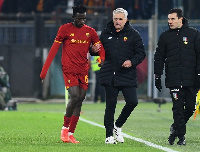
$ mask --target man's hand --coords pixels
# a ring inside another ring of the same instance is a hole
[[[157,75],[155,77],[155,85],[156,87],[159,91],[160,93],[162,88],[161,81],[161,76]]]
[[[91,48],[91,51],[95,53],[99,52],[101,47],[101,44],[96,44],[95,46],[94,44]]]
[[[132,62],[130,60],[126,60],[122,65],[122,67],[129,68],[132,66]]]

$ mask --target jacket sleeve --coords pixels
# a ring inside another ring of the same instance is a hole
[[[161,34],[160,38],[159,38],[155,54],[154,55],[154,74],[158,75],[162,75],[163,73],[164,65],[166,56],[165,58],[165,48],[166,50],[165,45],[163,38],[163,35]]]
[[[198,31],[197,30],[197,35],[195,41],[195,46],[196,58],[197,70],[196,68],[197,74],[200,74],[200,32]]]
[[[141,37],[139,33],[137,32],[133,33],[135,34],[134,41],[134,48],[135,52],[136,52],[134,56],[131,60],[132,64],[132,66],[136,66],[135,67],[141,63],[144,59],[146,56],[146,55],[143,42]]]

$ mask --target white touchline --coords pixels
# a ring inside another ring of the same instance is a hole
[[[174,150],[173,150],[169,148],[154,144],[154,143],[149,142],[142,139],[131,136],[125,133],[123,133],[123,136],[130,139],[143,143],[151,147],[152,147],[162,150],[166,152],[179,152]],[[79,119],[84,122],[85,122],[94,126],[99,126],[97,127],[105,128],[105,127],[99,124],[85,119],[80,117]]]

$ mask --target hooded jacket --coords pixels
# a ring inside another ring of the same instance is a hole
[[[200,33],[196,29],[189,27],[188,21],[184,18],[183,19],[183,25],[181,28],[173,29],[169,29],[161,34],[158,43],[155,54],[154,55],[154,74],[158,75],[162,75],[163,74],[164,64],[165,66],[165,84],[167,88],[176,87],[180,87],[195,86],[198,76],[199,73],[200,75]]]
[[[137,81],[136,66],[142,62],[146,56],[144,47],[143,42],[139,33],[130,25],[128,21],[126,23],[124,27],[120,32],[116,32],[116,30],[112,21],[108,23],[106,28],[102,31],[100,38],[101,41],[105,50],[105,59],[104,64],[101,68],[100,73],[100,83],[105,86],[105,85],[109,85],[113,84],[115,86],[132,86],[137,87]],[[132,67],[128,68],[126,68],[122,67],[122,65],[126,60],[130,60],[132,63]]]

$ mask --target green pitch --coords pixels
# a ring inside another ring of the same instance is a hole
[[[63,143],[60,139],[60,132],[63,122],[63,118],[65,106],[64,99],[62,103],[42,103],[28,104],[18,103],[18,111],[0,111],[0,151],[13,152],[80,152],[161,152],[162,150],[152,147],[140,142],[135,141],[131,139],[125,138],[125,143],[114,145],[105,145],[105,129],[100,127],[94,126],[80,120],[74,135],[81,143],[77,144]],[[122,131],[130,136],[139,138],[146,141],[168,148],[172,151],[197,152],[200,148],[200,114],[193,123],[193,118],[187,123],[186,146],[178,146],[176,145],[170,146],[167,141],[169,134],[169,127],[172,122],[172,118],[171,103],[163,104],[160,112],[157,113],[158,105],[154,103],[140,103],[133,112],[124,126]],[[91,104],[83,103],[81,118],[103,125],[103,121],[105,104]],[[125,103],[118,103],[115,116],[118,116],[124,104]]]

